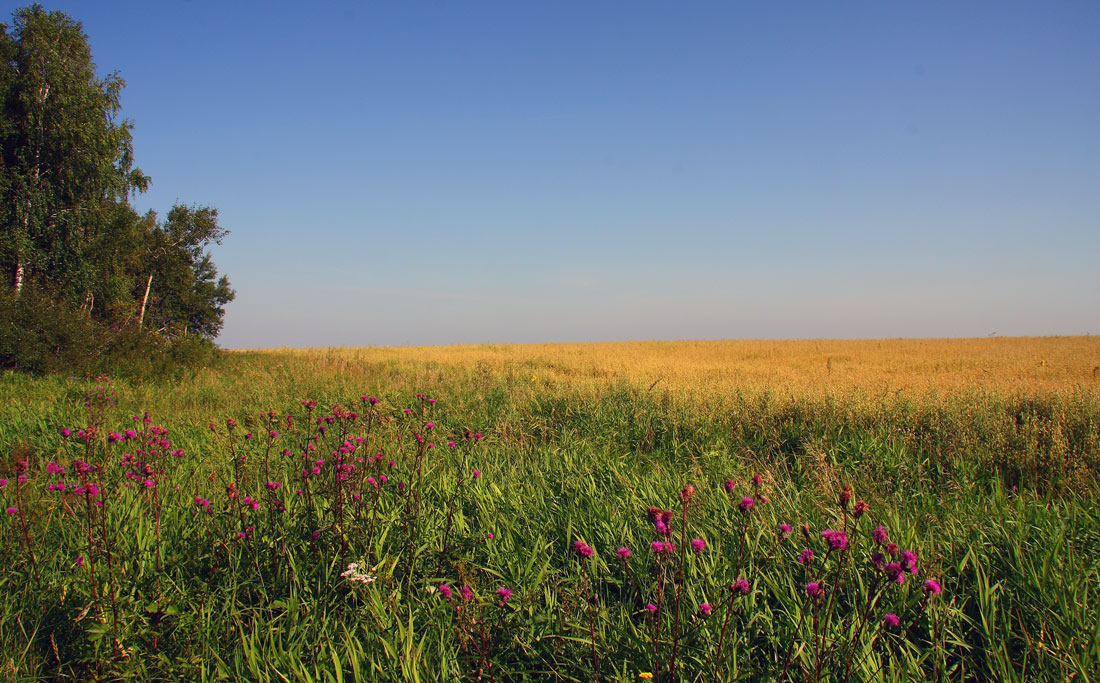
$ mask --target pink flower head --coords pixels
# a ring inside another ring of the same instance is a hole
[[[463,585],[461,588],[461,594],[464,601],[471,601],[474,597],[474,593],[472,589],[467,585]]]
[[[691,541],[691,547],[693,552],[697,555],[701,553],[705,550],[707,545],[705,540],[701,538],[696,538]]]
[[[731,493],[735,487],[735,483],[733,479],[729,479],[724,482],[724,488],[727,493]]]
[[[487,535],[487,539],[491,541],[492,540],[496,539],[495,538],[494,534],[491,532],[490,531]]]
[[[939,595],[942,591],[942,586],[937,580],[929,579],[924,582],[924,592],[929,595]]]
[[[7,507],[6,511],[8,515],[15,515],[18,511],[19,510],[15,507]]]
[[[652,603],[648,603],[645,607],[650,613],[655,613],[658,609],[656,605]]]
[[[788,538],[792,531],[792,527],[789,524],[783,523],[778,526],[779,535],[781,539],[784,540]]]
[[[477,479],[481,477],[481,472],[478,470],[474,470],[472,474],[473,478]]]
[[[900,624],[900,620],[898,616],[894,613],[887,613],[883,618],[882,623],[885,628],[897,628]]]
[[[872,532],[872,537],[875,542],[880,545],[886,543],[888,539],[888,530],[879,524]]]
[[[763,482],[763,478],[761,474],[758,473],[753,475],[753,483],[755,487],[759,488]]]
[[[857,519],[863,516],[869,509],[869,504],[863,500],[859,500],[855,505],[853,511],[853,516]]]
[[[594,553],[595,550],[582,541],[578,540],[573,544],[574,552],[577,554],[583,559],[589,559]]]
[[[912,551],[906,550],[901,552],[900,557],[900,561],[902,568],[910,571],[915,574],[915,572],[917,561],[917,555]]]
[[[450,586],[446,584],[441,584],[438,589],[440,593],[444,598],[448,599],[452,599],[453,592]]]
[[[846,533],[842,531],[826,530],[821,533],[821,535],[829,544],[829,545],[832,550],[842,551],[847,549],[848,545],[848,537]]]
[[[744,496],[739,504],[739,508],[741,512],[747,514],[752,508],[754,504],[754,499],[748,496]]]
[[[616,550],[616,555],[621,559],[625,561],[630,557],[632,553],[630,549],[626,547],[621,547]]]
[[[692,498],[694,494],[695,488],[692,484],[685,485],[680,493],[680,498],[683,503],[688,503]]]
[[[743,577],[737,579],[735,583],[730,586],[730,590],[735,594],[741,593],[739,594],[745,595],[749,593],[751,589],[751,584]]]
[[[712,610],[712,606],[708,603],[703,602],[699,606],[699,611],[705,616],[710,615]]]
[[[906,574],[900,563],[889,563],[884,566],[883,571],[890,580],[899,584],[904,584],[906,579]]]
[[[815,598],[819,597],[824,594],[824,590],[820,582],[813,582],[805,584],[805,591],[808,597]]]
[[[809,566],[812,562],[814,558],[814,554],[811,548],[804,548],[799,557],[799,562],[804,565]]]
[[[510,588],[502,587],[497,590],[497,594],[499,597],[502,604],[507,603],[510,599],[513,593],[513,592]]]

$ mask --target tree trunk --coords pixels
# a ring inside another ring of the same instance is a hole
[[[143,297],[139,315],[139,324],[138,322],[139,330],[142,326],[147,302],[153,277],[152,272],[148,277],[147,283]]]

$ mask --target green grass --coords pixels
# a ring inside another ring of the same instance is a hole
[[[19,508],[1,519],[0,671],[7,680],[475,680],[594,680],[634,680],[644,671],[668,680],[924,680],[1094,680],[1100,660],[1100,516],[1095,473],[1100,462],[1100,407],[1094,393],[1043,396],[956,395],[917,402],[852,402],[760,392],[689,397],[614,381],[598,387],[541,386],[478,368],[379,362],[340,368],[303,355],[233,354],[172,384],[117,383],[117,404],[98,416],[84,406],[89,382],[6,374],[0,381],[2,506]],[[146,411],[183,457],[159,454],[149,460],[164,471],[153,489],[126,478],[121,456],[138,448],[137,440],[108,445],[106,433],[149,429],[129,419]],[[919,557],[919,575],[888,587],[872,564],[870,530],[878,524]],[[324,459],[320,477],[301,478],[304,447],[316,430],[300,401],[317,400],[312,417],[332,415],[334,406],[367,415],[361,394],[380,397],[373,421],[335,419],[308,460]],[[648,546],[660,538],[645,514],[651,505],[672,511],[676,555],[659,564]],[[365,439],[348,458],[385,452],[381,463],[361,463],[339,484],[332,465],[343,434]],[[80,458],[93,464],[104,507],[72,493]],[[680,492],[693,484],[684,539],[705,538],[705,552],[683,552]],[[836,502],[845,484],[871,506],[857,522]],[[851,549],[828,554],[821,529],[848,528]],[[370,569],[374,582],[355,585],[340,575],[351,561]],[[88,445],[60,433],[99,422],[101,429]],[[439,585],[471,586],[476,599],[447,601]],[[819,577],[828,587],[820,603],[805,597],[804,585]],[[740,576],[752,582],[749,595],[732,597],[727,587]],[[927,577],[941,581],[944,592],[928,600],[920,588]],[[648,604],[663,594],[659,642]],[[596,556],[583,562],[572,550],[577,539],[595,547]],[[767,497],[743,515],[736,503],[755,492]],[[817,555],[809,571],[796,558],[807,544]],[[886,612],[898,614],[902,629],[881,627]],[[627,567],[614,554],[620,545],[633,550]],[[22,459],[28,460],[27,483],[15,484]],[[785,521],[795,528],[785,542],[775,531]],[[515,591],[503,606],[495,594],[501,586]],[[68,482],[66,494],[46,489],[60,478]],[[64,477],[46,474],[50,461],[65,468]],[[210,500],[212,515],[194,503],[195,496]],[[276,493],[263,488],[268,478],[283,484]],[[242,504],[245,495],[260,501],[258,511]],[[388,476],[377,491],[365,479]],[[436,447],[418,447],[416,432]],[[416,392],[439,400],[430,407]]]

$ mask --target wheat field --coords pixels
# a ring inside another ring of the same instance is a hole
[[[911,399],[972,393],[991,393],[1005,396],[1095,393],[1100,387],[1100,336],[1023,338],[826,340],[782,341],[657,341],[544,344],[497,344],[413,347],[378,347],[262,350],[272,354],[285,354],[308,362],[313,370],[325,374],[353,371],[357,366],[383,364],[412,371],[434,368],[449,373],[471,373],[553,386],[588,388],[624,383],[644,388],[654,387],[694,397],[765,390],[794,397],[862,395],[873,398],[900,396]]]

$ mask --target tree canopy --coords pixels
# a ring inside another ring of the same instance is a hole
[[[235,297],[227,279],[219,275],[207,249],[229,233],[218,224],[216,208],[176,204],[161,222],[153,212],[139,217],[129,200],[147,189],[151,181],[134,163],[131,120],[120,118],[123,81],[117,73],[98,78],[88,39],[79,22],[61,12],[50,12],[36,4],[15,11],[11,25],[0,24],[0,268],[15,298],[29,283],[50,290],[88,315],[117,327],[141,326],[169,337],[188,333],[212,339],[221,329],[225,305]]]

